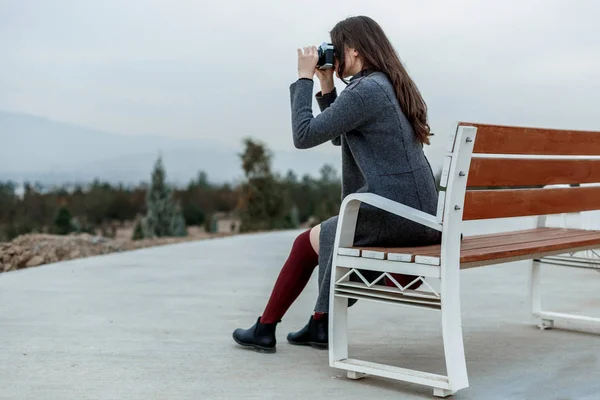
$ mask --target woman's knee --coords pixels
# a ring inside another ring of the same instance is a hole
[[[310,232],[310,242],[312,247],[315,252],[315,253],[319,254],[319,241],[321,228],[320,224],[313,227]]]

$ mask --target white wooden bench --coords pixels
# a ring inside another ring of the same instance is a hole
[[[331,367],[346,370],[349,378],[358,379],[368,374],[431,386],[436,396],[445,397],[469,386],[462,337],[459,272],[464,269],[521,260],[532,260],[530,290],[532,314],[539,327],[550,327],[557,318],[600,325],[600,319],[550,312],[541,310],[540,275],[542,264],[559,265],[577,268],[598,268],[598,259],[594,260],[593,249],[600,249],[600,231],[546,227],[546,215],[573,213],[600,209],[600,186],[584,185],[600,182],[600,132],[567,131],[460,123],[450,142],[442,174],[438,214],[433,216],[373,194],[356,194],[348,196],[342,203],[335,244],[336,252],[333,260],[329,334],[329,361]],[[417,307],[440,311],[447,376],[348,358],[347,310],[348,298]],[[360,248],[352,246],[358,210],[361,203],[367,203],[442,232],[442,245],[409,248]],[[463,221],[538,216],[537,228],[504,233],[466,237],[461,241]],[[412,283],[403,287],[395,281],[390,273],[414,275],[425,282],[419,290],[411,290]],[[381,271],[378,281],[368,282],[358,270]],[[380,283],[386,278],[395,283],[395,288]],[[548,187],[564,183],[562,188]],[[586,251],[581,257],[578,252]]]

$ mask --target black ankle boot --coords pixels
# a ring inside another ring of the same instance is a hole
[[[287,337],[288,342],[295,345],[299,345],[310,346],[317,349],[328,349],[328,317],[320,320],[314,320],[312,316],[311,316],[307,325],[298,332],[290,333]]]
[[[267,324],[262,324],[259,317],[256,323],[250,329],[236,329],[233,333],[233,339],[240,345],[248,347],[253,347],[256,351],[266,353],[276,353],[276,341],[275,332],[277,323]]]

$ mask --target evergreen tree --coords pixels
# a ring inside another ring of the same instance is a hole
[[[134,230],[132,236],[132,240],[139,240],[143,239],[144,235],[143,234],[142,223],[140,219],[135,225]]]
[[[75,229],[71,221],[72,219],[71,214],[65,206],[61,206],[58,210],[54,220],[55,233],[59,235],[66,235],[70,233]]]
[[[146,202],[147,214],[143,220],[142,227],[144,237],[186,236],[187,233],[184,220],[175,202],[172,197],[172,191],[166,182],[166,174],[161,156],[159,157],[155,164],[153,172],[151,185],[146,195]]]

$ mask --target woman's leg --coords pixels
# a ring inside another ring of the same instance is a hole
[[[319,226],[307,231],[297,237],[292,247],[290,254],[277,279],[269,300],[263,314],[250,329],[236,329],[233,333],[233,339],[241,346],[252,347],[261,352],[272,353],[276,351],[276,341],[275,332],[277,324],[307,284],[318,262],[318,242],[316,251],[311,242],[311,235],[319,236],[312,231],[318,232]]]
[[[274,323],[279,322],[289,308],[304,289],[318,263],[318,241],[320,229],[320,224],[303,233],[296,238],[289,256],[282,269],[277,279],[266,307],[260,319],[261,323]]]
[[[319,254],[319,269],[318,273],[319,291],[316,305],[314,310],[317,318],[318,318],[329,312],[329,296],[330,288],[331,268],[335,236],[337,227],[338,217],[336,216],[326,221],[321,224],[319,241],[320,245]]]
[[[310,231],[310,242],[313,249],[318,256],[319,253],[319,244],[321,229],[321,224],[314,226]]]
[[[328,345],[328,311],[329,275],[327,271],[327,265],[331,264],[329,261],[331,252],[333,248],[333,240],[328,240],[329,236],[328,234],[333,228],[333,238],[335,238],[335,231],[337,223],[337,216],[324,222],[318,227],[311,232],[311,241],[318,251],[319,255],[319,292],[317,304],[321,304],[324,297],[324,292],[327,292],[327,305],[315,308],[315,312],[310,318],[307,324],[299,331],[290,333],[287,338],[288,342],[295,345],[309,346],[320,349],[327,349]],[[325,278],[327,282],[324,282]]]
[[[319,254],[320,242],[321,226],[320,224],[311,230],[310,238],[312,247],[318,255]],[[327,318],[327,312],[319,312],[315,311],[313,315],[313,319],[318,320]],[[319,272],[319,282],[321,282],[322,274],[320,269]]]

